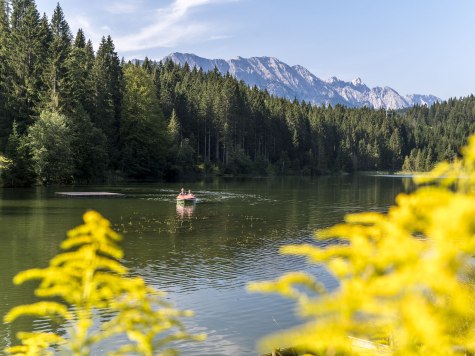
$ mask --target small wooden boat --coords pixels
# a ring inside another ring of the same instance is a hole
[[[193,204],[196,202],[196,198],[194,194],[190,193],[186,194],[178,194],[176,198],[177,204]]]

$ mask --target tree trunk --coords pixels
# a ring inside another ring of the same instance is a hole
[[[219,150],[219,133],[217,130],[216,135],[216,162],[219,162],[220,157]]]

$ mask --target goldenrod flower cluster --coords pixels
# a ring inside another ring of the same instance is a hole
[[[16,335],[23,344],[9,348],[5,351],[14,355],[50,355],[53,347],[67,354],[78,355],[89,355],[91,346],[105,339],[118,334],[125,334],[131,342],[113,351],[113,355],[137,354],[146,355],[166,354],[175,351],[166,347],[171,342],[177,340],[201,340],[205,335],[191,335],[186,331],[179,317],[192,315],[191,311],[178,311],[162,299],[165,294],[146,285],[142,278],[131,278],[127,276],[127,269],[118,261],[124,256],[121,248],[117,244],[122,238],[110,228],[110,222],[94,211],[89,211],[84,216],[84,224],[68,232],[66,240],[61,244],[61,248],[68,251],[54,257],[47,268],[25,270],[14,277],[14,284],[20,284],[29,280],[39,280],[40,284],[34,293],[39,297],[48,299],[33,304],[14,307],[4,318],[4,322],[11,322],[24,315],[55,318],[59,317],[70,322],[72,326],[67,336],[62,336],[51,333],[29,333],[21,332]],[[101,309],[106,309],[114,315],[111,320],[98,327],[94,325],[94,312]]]
[[[314,277],[305,273],[290,273],[274,281],[252,283],[247,288],[252,291],[275,292],[296,300],[299,315],[306,321],[303,325],[261,340],[261,347],[266,350],[283,346],[289,346],[312,354],[325,355],[467,355],[475,353],[475,282],[474,276],[475,234],[475,135],[463,150],[464,158],[455,162],[440,164],[428,175],[417,180],[419,188],[411,194],[400,194],[386,215],[372,212],[347,215],[343,223],[317,233],[317,239],[338,238],[339,243],[322,248],[309,244],[282,247],[281,253],[306,256],[310,263],[322,264],[341,282],[337,290],[326,292]]]

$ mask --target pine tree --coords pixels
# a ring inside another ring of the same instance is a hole
[[[93,93],[94,87],[92,76],[92,64],[89,50],[86,46],[85,38],[82,29],[79,29],[73,46],[72,47],[65,62],[64,97],[65,101],[69,104],[63,109],[67,113],[79,110],[85,110],[86,112],[90,112],[92,108],[91,95]]]
[[[83,78],[86,87],[91,88],[89,92],[83,99],[83,107],[84,109],[92,119],[95,113],[95,94],[94,96],[95,90],[94,73],[95,57],[93,47],[91,40],[88,40],[84,48],[85,52],[85,64],[87,72],[87,77]]]
[[[4,147],[10,130],[11,122],[8,113],[8,88],[7,84],[9,81],[10,71],[7,60],[8,58],[8,43],[10,31],[9,25],[9,21],[7,13],[7,4],[5,0],[0,0],[0,148]]]
[[[396,170],[401,165],[402,153],[402,145],[400,135],[401,137],[399,130],[395,129],[391,135],[391,136],[389,140],[389,147],[391,151],[392,155],[392,161],[391,168],[392,170]]]
[[[108,165],[107,140],[103,132],[92,124],[90,114],[94,112],[93,107],[93,100],[94,84],[92,76],[92,70],[94,63],[94,55],[92,49],[92,45],[90,41],[86,42],[82,29],[79,29],[75,38],[74,43],[66,61],[66,70],[64,98],[68,105],[62,109],[67,114],[68,120],[68,126],[71,132],[72,138],[71,146],[74,165],[74,170],[73,174],[76,181],[85,182],[99,181],[104,179],[106,169]]]
[[[42,85],[41,80],[41,76],[44,66],[43,60],[45,56],[43,45],[41,39],[42,32],[40,18],[34,1],[26,0],[12,0],[11,30],[8,42],[7,60],[10,72],[9,81],[9,108],[13,117],[15,117],[20,132],[24,132],[27,125],[31,122],[39,101],[40,91]]]
[[[417,153],[415,157],[414,164],[414,169],[417,171],[423,171],[424,169],[425,159],[424,159],[422,150],[418,149],[417,148]]]
[[[108,140],[108,151],[114,166],[117,163],[118,157],[118,152],[116,148],[118,139],[119,120],[121,111],[122,91],[122,70],[120,66],[120,62],[114,47],[112,40],[109,35],[107,39],[103,37],[99,46],[94,64],[93,75],[95,86],[95,112],[93,116],[93,122],[106,136]]]
[[[47,84],[44,80],[45,78],[45,72],[48,60],[49,60],[49,53],[50,47],[52,40],[52,32],[50,26],[49,21],[45,13],[40,21],[39,39],[41,44],[41,53],[42,57],[39,60],[44,64],[41,68],[41,72],[39,75],[41,79],[40,84],[40,100],[44,98],[48,89]]]
[[[126,173],[129,177],[136,178],[158,177],[162,174],[166,151],[165,130],[165,120],[160,107],[152,77],[145,69],[129,64],[124,69],[124,94],[122,106],[122,115],[120,128],[121,170]]]
[[[99,47],[95,61],[94,68],[95,96],[95,112],[93,120],[94,124],[104,132],[109,138],[114,128],[114,122],[115,116],[112,85],[110,78],[110,62],[108,58],[109,56],[105,38],[103,37]]]
[[[115,50],[115,46],[111,37],[112,36],[108,36],[106,41],[109,52],[109,60],[110,80],[112,89],[114,108],[115,122],[117,126],[121,116],[121,106],[123,90],[123,74],[122,69],[120,65],[120,60]]]
[[[173,108],[171,117],[168,126],[167,130],[170,140],[173,144],[174,145],[178,147],[181,146],[181,139],[182,141],[181,132],[181,126],[177,116],[176,112]]]
[[[47,63],[44,76],[44,80],[47,88],[47,91],[43,100],[43,107],[55,111],[61,111],[66,110],[71,103],[67,99],[67,68],[66,61],[69,55],[71,48],[72,37],[69,26],[64,17],[63,11],[58,3],[54,11],[50,26],[51,30],[51,42],[49,47]]]
[[[414,170],[413,169],[410,158],[409,156],[405,156],[404,161],[402,168],[402,170],[406,172],[410,172]]]
[[[78,31],[74,40],[74,47],[77,48],[85,48],[86,46],[86,41],[83,30],[80,28]]]

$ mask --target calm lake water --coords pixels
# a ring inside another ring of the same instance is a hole
[[[0,317],[15,305],[33,302],[34,283],[15,287],[11,281],[16,272],[33,267],[46,267],[49,259],[59,252],[59,245],[68,230],[81,223],[81,216],[87,209],[95,209],[111,221],[114,228],[124,236],[125,264],[134,275],[140,275],[150,284],[165,292],[178,309],[193,309],[197,315],[185,321],[189,331],[208,333],[208,340],[198,343],[180,343],[177,347],[186,355],[258,355],[255,344],[264,335],[296,325],[300,321],[293,316],[293,304],[279,296],[247,293],[244,288],[247,282],[274,278],[288,271],[306,270],[318,276],[328,289],[338,288],[336,282],[322,267],[306,265],[304,260],[298,257],[280,256],[277,251],[281,245],[310,242],[314,243],[313,234],[316,230],[330,226],[341,221],[345,213],[370,210],[386,211],[398,193],[411,189],[410,179],[405,177],[356,175],[336,177],[255,179],[249,180],[215,180],[184,185],[185,189],[192,189],[199,199],[195,206],[182,208],[177,206],[174,199],[182,184],[159,184],[81,187],[56,187],[25,189],[0,189]],[[20,329],[31,328],[31,322],[19,320],[12,325],[0,324],[0,350],[14,342],[14,334]],[[64,198],[54,194],[59,191],[110,191],[126,194],[121,198]],[[114,340],[102,344],[94,350],[94,355],[102,355],[125,340]],[[35,330],[48,330],[49,326],[40,320],[32,324]]]

